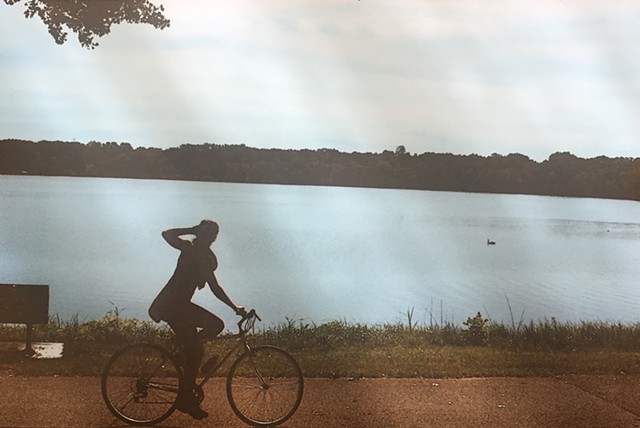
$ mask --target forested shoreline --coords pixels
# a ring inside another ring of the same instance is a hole
[[[579,158],[568,152],[553,153],[546,161],[538,162],[520,154],[482,156],[441,153],[409,154],[402,146],[379,153],[346,153],[331,149],[307,150],[264,149],[252,148],[245,145],[187,144],[168,149],[150,148],[133,148],[129,143],[99,142],[84,143],[56,141],[30,141],[5,139],[0,141],[0,174],[12,175],[67,176],[182,180],[224,182],[388,188],[580,197],[640,200],[640,158],[610,158],[603,156],[587,159]]]

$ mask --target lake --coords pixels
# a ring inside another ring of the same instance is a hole
[[[425,324],[446,321],[458,324],[479,311],[496,321],[540,320],[553,317],[564,322],[588,320],[634,322],[640,321],[640,203],[631,201],[401,190],[88,178],[0,176],[0,283],[50,284],[50,313],[68,319],[77,314],[81,320],[96,318],[117,307],[125,317],[147,318],[146,308],[173,272],[178,253],[160,237],[163,229],[196,225],[203,217],[218,221],[221,231],[213,248],[219,259],[218,279],[234,301],[257,309],[268,326],[290,320],[320,323],[336,319],[369,324],[406,321],[407,310],[414,308],[414,320]],[[195,301],[221,315],[230,326],[236,317],[206,289],[196,293]],[[486,245],[489,238],[497,244]]]

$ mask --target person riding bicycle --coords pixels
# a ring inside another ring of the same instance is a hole
[[[204,353],[203,340],[214,338],[224,330],[224,323],[220,318],[190,301],[197,289],[203,289],[206,282],[216,297],[231,308],[239,315],[243,316],[246,312],[244,308],[233,303],[218,282],[214,272],[218,266],[217,259],[210,247],[217,238],[219,227],[215,221],[203,220],[199,225],[188,228],[176,228],[163,231],[162,235],[168,244],[180,251],[175,272],[154,300],[148,313],[155,322],[166,321],[171,328],[186,357],[184,377],[180,384],[180,390],[178,394],[177,409],[199,420],[209,415],[202,409],[193,393],[193,389]],[[182,239],[184,235],[195,235],[194,240]]]

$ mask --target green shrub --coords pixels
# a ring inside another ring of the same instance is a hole
[[[463,324],[466,328],[465,333],[465,337],[466,343],[476,346],[481,346],[486,345],[488,336],[487,329],[488,320],[483,318],[479,311],[474,317],[469,317]]]

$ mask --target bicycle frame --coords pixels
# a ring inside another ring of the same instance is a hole
[[[196,385],[200,388],[208,382],[208,381],[231,356],[237,353],[242,355],[251,352],[251,347],[247,342],[246,335],[253,327],[256,320],[260,321],[261,320],[257,313],[253,309],[245,314],[237,324],[238,328],[238,333],[227,337],[217,337],[211,340],[213,341],[217,341],[233,339],[237,339],[237,342],[207,373],[205,373],[201,381]]]
[[[220,344],[212,355],[223,355],[222,358],[211,357],[203,366],[200,380],[194,385],[193,398],[201,402],[205,395],[204,386],[213,376],[226,377],[227,398],[234,413],[243,421],[252,426],[274,426],[283,423],[292,416],[300,404],[303,392],[303,376],[301,368],[291,354],[275,346],[260,344],[249,344],[255,321],[261,318],[252,310],[243,314],[236,333],[215,338],[211,341],[231,341]],[[178,408],[178,397],[184,385],[184,352],[175,341],[170,349],[154,343],[137,343],[128,345],[115,353],[105,366],[101,381],[102,394],[109,410],[119,419],[127,423],[136,425],[155,424],[166,419]]]
[[[195,385],[202,388],[213,376],[224,363],[231,358],[231,356],[237,353],[241,355],[245,353],[251,352],[251,347],[247,342],[246,335],[251,328],[242,324],[253,319],[253,318],[260,319],[253,310],[238,323],[239,333],[229,336],[212,338],[210,341],[218,341],[236,339],[236,344],[230,348],[222,358],[205,374],[200,382]],[[140,385],[139,389],[144,389],[144,387],[177,393],[178,389],[172,386],[158,383],[156,382],[149,382],[143,385]],[[164,361],[158,368],[159,369],[164,365]],[[264,381],[260,375],[260,379],[264,384]]]
[[[208,381],[218,370],[231,356],[237,353],[242,349],[242,353],[251,352],[251,348],[247,342],[245,335],[245,333],[240,333],[229,337],[214,338],[213,341],[227,340],[230,339],[237,338],[236,344],[217,362],[215,366],[210,369],[204,376],[201,381],[196,384],[200,387],[204,386]]]

